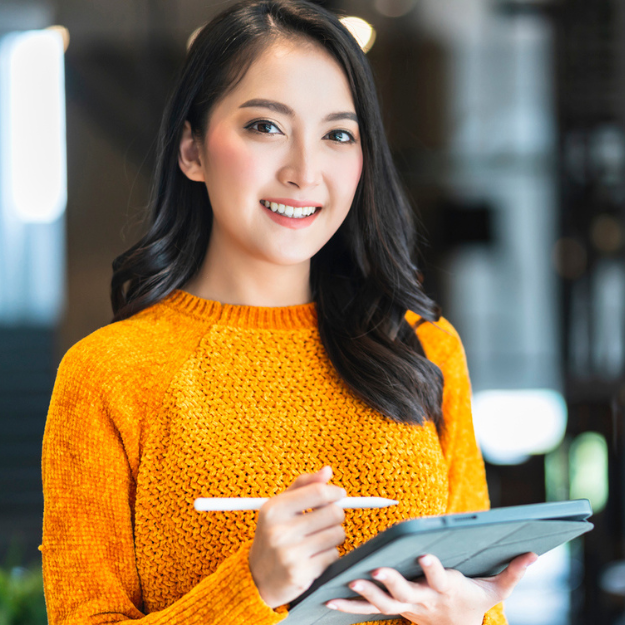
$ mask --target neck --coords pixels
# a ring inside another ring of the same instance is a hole
[[[279,307],[305,304],[312,301],[309,282],[310,276],[310,259],[302,263],[291,265],[280,265],[256,258],[234,254],[229,246],[219,250],[212,240],[200,270],[182,289],[198,297],[227,304],[269,307]]]

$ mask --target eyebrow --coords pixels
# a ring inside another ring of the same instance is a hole
[[[239,108],[252,107],[256,107],[267,108],[279,113],[292,117],[293,117],[295,113],[291,108],[284,104],[276,101],[264,99],[251,99],[242,104]],[[343,119],[348,119],[358,123],[358,119],[355,113],[348,111],[329,113],[322,121],[335,121]]]

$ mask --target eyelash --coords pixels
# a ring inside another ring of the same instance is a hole
[[[277,133],[271,133],[261,132],[252,128],[254,125],[263,123],[264,124],[268,124],[277,128],[276,124],[268,120],[263,119],[259,120],[256,120],[245,126],[246,129],[259,134],[263,134],[268,135]],[[350,137],[350,141],[334,141],[335,143],[344,145],[351,144],[356,142],[354,137],[349,131],[342,129],[336,129],[331,131],[327,134],[334,133],[344,133]]]

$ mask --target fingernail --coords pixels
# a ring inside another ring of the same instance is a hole
[[[337,610],[338,608],[335,604],[329,603],[325,606],[333,610]]]
[[[429,556],[425,556],[420,559],[420,564],[423,566],[427,566],[431,565],[433,561],[431,557]]]
[[[373,573],[372,572],[372,577],[377,580],[383,580],[387,578],[387,574],[381,571],[377,571]]]
[[[360,591],[363,590],[364,587],[362,583],[358,582],[357,582],[353,584],[352,583],[351,588],[356,591]]]

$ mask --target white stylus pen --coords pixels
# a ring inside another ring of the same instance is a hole
[[[223,511],[246,510],[258,510],[269,498],[199,498],[194,501],[194,506],[197,511]],[[398,504],[400,502],[394,500],[378,497],[346,497],[335,502],[335,505],[344,508],[377,508],[386,507]]]

